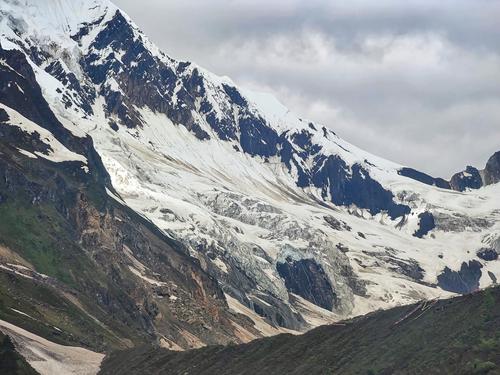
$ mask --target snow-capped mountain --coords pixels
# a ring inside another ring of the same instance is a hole
[[[202,269],[218,281],[232,310],[250,316],[256,328],[265,336],[281,329],[303,330],[319,324],[391,306],[467,292],[495,283],[500,275],[500,262],[496,261],[500,247],[500,154],[494,154],[483,171],[469,167],[448,181],[378,158],[344,141],[328,127],[298,117],[271,96],[238,88],[230,79],[217,76],[192,63],[173,59],[157,49],[122,10],[105,0],[0,0],[0,66],[4,71],[1,86],[15,85],[8,80],[8,74],[24,75],[23,71],[9,64],[4,55],[12,50],[25,56],[51,110],[69,134],[84,139],[89,136],[110,178],[109,195],[136,211],[166,235],[184,244],[190,256],[197,258]],[[0,95],[0,115],[5,115],[9,126],[28,134],[39,133],[40,149],[18,148],[21,157],[77,162],[82,173],[89,173],[87,156],[81,148],[65,145],[61,131],[52,129],[50,121],[37,121],[38,116],[20,115],[11,102],[23,98],[23,87],[9,87],[9,95]],[[164,275],[151,276],[137,262],[129,266],[137,282],[160,283]]]

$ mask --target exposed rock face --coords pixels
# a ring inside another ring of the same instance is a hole
[[[500,182],[500,151],[494,154],[488,161],[484,170],[483,171],[484,181],[485,185],[494,184]]]
[[[467,189],[478,189],[482,187],[500,182],[500,151],[492,155],[488,160],[484,169],[480,170],[468,165],[465,171],[455,174],[452,178],[450,182],[452,189],[460,191],[463,191]]]
[[[478,169],[471,166],[467,166],[465,171],[453,175],[450,181],[451,189],[459,191],[464,191],[467,189],[478,189],[483,186],[483,182],[480,173]]]
[[[492,281],[493,284],[497,284],[497,278],[494,273],[493,273],[490,271],[488,271],[488,275]]]
[[[467,166],[465,170],[457,173],[453,175],[449,182],[441,178],[435,178],[419,171],[410,168],[404,167],[398,170],[398,173],[403,176],[408,177],[426,184],[435,186],[446,189],[450,189],[458,191],[464,191],[467,189],[478,189],[484,186],[494,184],[500,181],[500,150],[490,157],[484,169],[480,170],[472,166]]]
[[[399,273],[408,277],[416,281],[421,282],[424,277],[424,270],[420,266],[417,261],[412,259],[408,260],[403,260],[391,257],[387,259],[388,263],[395,266]]]
[[[2,244],[9,246],[34,266],[37,271],[56,277],[61,281],[48,286],[57,294],[69,292],[73,297],[65,303],[81,303],[84,309],[106,323],[104,327],[96,326],[89,328],[87,340],[81,342],[96,350],[123,345],[119,342],[100,339],[102,329],[117,331],[119,340],[144,341],[158,340],[162,337],[179,346],[187,348],[207,343],[225,343],[238,340],[230,322],[240,320],[228,313],[223,294],[216,282],[203,272],[197,263],[183,252],[182,246],[161,235],[157,229],[134,213],[106,198],[102,191],[87,192],[84,188],[76,189],[66,183],[70,177],[63,171],[48,168],[41,163],[17,164],[4,157],[0,160],[0,188],[6,207],[0,206],[1,211],[31,202],[27,209],[39,213],[37,219],[42,227],[52,222],[61,216],[66,218],[60,232],[52,234],[58,242],[56,252],[57,264],[55,273],[38,261],[38,256],[15,246],[18,240],[5,233],[0,236]],[[4,154],[8,149],[2,141],[0,149]],[[70,337],[63,336],[67,343],[74,343]],[[50,279],[39,278],[44,286]],[[115,317],[110,322],[103,313]],[[196,338],[196,342],[189,341],[188,334]],[[95,198],[97,193],[99,198],[98,210]],[[243,327],[248,323],[238,321]],[[26,175],[32,176],[32,180],[26,179]]]
[[[479,289],[479,281],[482,274],[481,269],[483,266],[477,260],[472,260],[467,263],[463,262],[459,271],[453,271],[446,267],[438,277],[438,285],[445,290],[457,293],[465,294],[473,292]]]
[[[0,122],[5,122],[10,119],[9,118],[9,117],[7,113],[4,109],[0,109]]]
[[[322,267],[313,260],[309,259],[303,259],[295,261],[288,257],[285,263],[277,263],[277,270],[281,277],[285,280],[285,284],[288,290],[325,309],[332,310],[336,303],[336,295]]]
[[[332,216],[324,216],[324,219],[329,225],[332,229],[339,231],[345,230],[346,231],[351,231],[352,228],[343,221],[341,221]]]
[[[496,224],[489,219],[482,217],[470,217],[466,215],[462,214],[455,213],[451,215],[443,213],[433,213],[435,224],[437,229],[447,232],[462,232],[467,230],[476,232],[480,232],[486,229],[490,228]]]
[[[497,251],[495,249],[491,248],[480,248],[476,253],[478,257],[486,261],[493,261],[498,259],[499,255]]]
[[[376,214],[384,210],[394,219],[409,213],[411,208],[402,204],[396,204],[392,193],[384,189],[380,183],[370,177],[368,171],[358,164],[354,164],[350,169],[343,160],[336,156],[331,156],[323,160],[319,159],[315,161],[315,166],[312,172],[312,181],[315,186],[322,189],[322,193],[325,198],[331,196],[334,204],[348,206],[353,204],[361,208],[365,208],[372,214]]]
[[[423,212],[418,215],[419,219],[419,228],[417,229],[413,235],[416,237],[421,238],[428,234],[430,231],[436,227],[433,215],[429,212]]]
[[[420,182],[430,185],[446,189],[450,189],[451,187],[449,182],[441,178],[435,178],[424,173],[408,167],[402,167],[398,172],[400,175],[411,178]]]

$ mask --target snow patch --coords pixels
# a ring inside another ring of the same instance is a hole
[[[64,374],[71,375],[94,375],[98,373],[101,363],[104,358],[104,354],[97,353],[83,348],[60,345],[52,342],[3,320],[0,320],[0,330],[5,334],[10,336],[14,343],[18,351],[28,362],[32,367],[42,375]]]
[[[0,108],[6,111],[9,117],[8,124],[14,126],[18,127],[25,132],[30,133],[28,134],[38,133],[42,142],[49,146],[51,150],[46,154],[36,151],[34,155],[44,158],[53,162],[76,161],[82,162],[85,165],[81,168],[88,170],[86,166],[87,164],[87,159],[83,156],[69,150],[63,145],[47,130],[43,128],[26,118],[16,111],[3,104],[0,104]]]

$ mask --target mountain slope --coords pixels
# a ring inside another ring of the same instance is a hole
[[[500,373],[500,338],[498,334],[500,322],[500,288],[496,287],[470,295],[447,300],[435,300],[373,313],[363,317],[329,326],[320,327],[299,336],[282,335],[256,340],[248,344],[224,347],[217,346],[179,353],[147,347],[138,348],[112,354],[105,359],[100,374],[119,374],[125,371],[129,374],[229,374],[253,374],[257,373],[278,374],[487,374]]]
[[[57,120],[43,96],[31,64],[22,52],[0,48],[0,136],[0,317],[57,343],[83,346],[100,351],[153,341],[171,348],[188,348],[213,343],[245,341],[260,334],[245,320],[229,311],[222,292],[216,282],[202,270],[196,260],[187,255],[182,245],[161,233],[153,224],[130,209],[115,194],[106,171],[90,137],[76,137]]]
[[[17,149],[4,145],[6,157],[25,163],[46,163],[47,157],[63,153],[67,172],[87,182],[88,196],[92,213],[82,221],[87,225],[98,223],[98,248],[94,249],[95,231],[75,226],[95,264],[105,264],[103,272],[127,285],[133,301],[124,298],[132,307],[149,287],[156,305],[163,296],[154,290],[164,281],[158,275],[181,280],[191,305],[179,313],[198,339],[189,341],[178,326],[159,328],[171,315],[151,306],[149,298],[139,303],[139,313],[126,314],[134,328],[131,339],[144,330],[157,338],[169,333],[168,341],[186,347],[212,342],[206,327],[222,326],[217,342],[227,342],[236,336],[239,341],[288,329],[300,331],[325,323],[387,307],[472,291],[495,283],[500,274],[500,264],[493,255],[500,251],[500,185],[495,183],[498,164],[493,157],[472,191],[470,181],[452,183],[376,157],[347,143],[327,127],[299,118],[269,96],[241,90],[229,79],[218,77],[192,63],[174,60],[157,49],[125,13],[106,0],[2,1],[0,11],[2,115],[8,120],[3,132],[16,141]],[[198,275],[209,292],[209,307],[216,306],[212,321],[206,323],[195,299]],[[64,271],[41,262],[34,268],[52,271],[55,280],[71,282]],[[142,232],[128,244],[108,236],[111,232],[127,238],[138,221]],[[182,314],[196,309],[196,325]],[[197,277],[183,280],[185,264]],[[154,249],[141,247],[145,239],[159,244]],[[112,215],[132,219],[117,226]],[[116,258],[124,262],[115,273],[111,272]],[[238,312],[246,314],[251,320],[235,321]],[[109,205],[120,214],[107,215]],[[162,262],[164,252],[175,258]],[[57,202],[67,220],[66,207]],[[8,239],[21,230],[3,234]],[[19,184],[18,192],[30,189]],[[108,246],[118,251],[107,254]],[[31,203],[31,196],[19,200]],[[13,252],[23,252],[24,244]],[[34,137],[24,139],[27,131]],[[30,93],[39,86],[36,96]]]

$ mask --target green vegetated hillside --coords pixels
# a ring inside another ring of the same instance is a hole
[[[247,344],[230,346],[214,346],[180,353],[147,347],[142,347],[114,353],[106,358],[102,367],[102,374],[220,374],[402,374],[500,374],[500,288],[496,287],[472,294],[447,300],[433,301],[377,312],[339,324],[320,327],[298,337],[286,334],[257,340]]]

